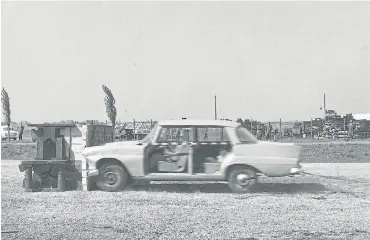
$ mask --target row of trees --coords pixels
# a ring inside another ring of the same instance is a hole
[[[115,129],[116,120],[117,114],[117,110],[115,106],[115,99],[111,91],[107,86],[103,85],[102,88],[105,94],[105,98],[104,99],[106,108],[106,112],[109,119],[113,127],[113,129]],[[2,106],[4,121],[8,128],[8,140],[10,140],[10,134],[11,116],[10,99],[8,94],[4,87],[3,86],[1,96]],[[113,134],[112,138],[114,139],[114,132],[113,130]]]
[[[10,99],[8,94],[4,87],[3,89],[2,87],[2,92],[1,96],[2,106],[3,113],[5,124],[7,125],[8,129],[8,141],[10,141],[10,132],[11,116],[10,103]]]
[[[117,110],[115,106],[115,99],[111,91],[107,86],[103,85],[102,88],[105,94],[105,98],[104,99],[106,108],[106,112],[109,119],[112,125],[113,129],[112,138],[114,142],[115,136],[115,129],[117,113]]]
[[[272,139],[272,134],[275,133],[270,123],[269,124],[265,124],[259,121],[255,121],[250,119],[246,119],[244,120],[240,118],[238,118],[236,122],[237,122],[254,134],[258,139],[262,139],[267,138]]]

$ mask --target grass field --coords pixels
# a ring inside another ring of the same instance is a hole
[[[305,162],[314,162],[302,164],[308,174],[294,177],[274,178],[261,178],[252,193],[240,195],[230,193],[226,185],[222,183],[205,184],[201,183],[187,184],[183,183],[173,184],[162,182],[153,183],[149,186],[134,186],[122,192],[110,193],[97,191],[89,192],[80,191],[57,193],[48,192],[40,193],[25,193],[21,185],[24,175],[18,171],[19,160],[1,160],[2,223],[2,239],[227,239],[370,239],[370,163],[368,154],[370,145],[364,144],[336,144],[324,143],[303,145]],[[33,146],[23,143],[15,146],[23,154],[21,145]]]
[[[358,141],[354,142],[334,141],[333,142],[305,140],[298,140],[297,144],[302,146],[303,149],[302,154],[302,162],[313,163],[319,162],[334,163],[345,163],[349,162],[364,163],[370,163],[370,141]],[[2,142],[1,147],[1,159],[16,160],[34,159],[36,155],[36,144],[28,141],[19,142],[17,141],[12,141],[10,142]]]

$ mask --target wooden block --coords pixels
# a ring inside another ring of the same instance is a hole
[[[38,189],[25,189],[25,192],[39,192],[42,190]]]
[[[32,168],[27,168],[25,171],[25,189],[26,191],[32,189]]]
[[[65,176],[64,171],[60,171],[58,174],[58,187],[59,191],[65,191],[66,189],[66,180]]]

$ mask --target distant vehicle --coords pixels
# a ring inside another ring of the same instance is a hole
[[[8,139],[8,126],[1,126],[1,136],[2,140],[4,140]],[[18,136],[18,132],[14,130],[14,129],[10,127],[10,140],[17,140]]]
[[[124,132],[119,130],[121,129],[115,129],[115,139],[122,139],[122,137],[124,133],[121,132]]]
[[[157,181],[227,181],[231,190],[237,193],[244,193],[250,191],[250,187],[257,182],[258,175],[265,175],[271,177],[279,177],[298,174],[301,170],[300,161],[301,147],[291,143],[280,143],[259,141],[246,129],[237,123],[226,121],[213,120],[209,121],[181,120],[160,121],[147,136],[140,141],[115,142],[99,146],[85,148],[83,154],[88,164],[88,177],[101,191],[121,191],[134,180]]]

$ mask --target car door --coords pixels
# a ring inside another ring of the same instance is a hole
[[[196,173],[202,173],[205,171],[204,167],[204,163],[216,163],[220,161],[227,153],[231,152],[232,144],[225,128],[221,126],[197,126],[196,131],[196,141],[197,145],[194,149],[194,168]]]
[[[193,141],[194,137],[194,132],[192,128],[185,126],[161,126],[155,140],[151,145],[152,146],[147,146],[145,157],[146,161],[146,173],[163,172],[185,172],[188,164],[189,144],[190,141]]]

